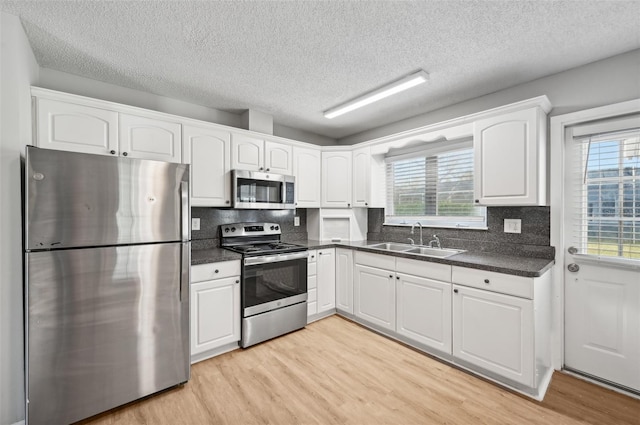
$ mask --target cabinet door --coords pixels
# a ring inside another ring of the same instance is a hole
[[[293,150],[292,146],[269,141],[265,141],[264,156],[264,165],[265,171],[287,175],[291,175],[293,168]]]
[[[394,271],[385,270],[361,265],[355,265],[354,293],[354,311],[356,316],[388,330],[395,331],[396,317],[395,304],[396,306],[395,285]]]
[[[547,199],[539,199],[539,184],[546,185],[541,179],[546,178],[540,173],[545,173],[546,155],[544,155],[543,141],[547,134],[541,134],[543,114],[537,107],[477,121],[474,126],[474,163],[475,169],[474,190],[475,198],[478,204],[487,205],[544,205]]]
[[[351,207],[352,199],[352,156],[351,152],[322,152],[322,169],[321,206],[327,208],[347,208]]]
[[[336,275],[335,260],[335,248],[317,250],[317,306],[318,314],[335,308],[335,279]]]
[[[37,102],[36,133],[36,143],[38,147],[68,151],[107,155],[118,155],[118,113],[106,110],[63,102],[39,98]]]
[[[338,248],[336,251],[336,308],[351,314],[353,314],[353,251],[349,249],[342,249]]]
[[[190,164],[190,184],[191,206],[230,206],[230,132],[189,126],[184,126],[184,161]]]
[[[295,198],[297,207],[304,208],[320,208],[321,166],[321,150],[293,147],[293,175],[296,177],[295,186],[296,193]]]
[[[213,280],[191,284],[191,355],[211,350],[240,340],[240,276]]]
[[[264,140],[242,134],[232,134],[231,143],[231,168],[236,169],[252,171],[264,171]]]
[[[139,116],[124,114],[119,114],[119,129],[120,155],[134,158],[155,160],[180,163],[182,154],[182,142],[181,125],[174,122],[168,122]]]
[[[530,387],[534,386],[534,355],[533,301],[511,296],[459,286],[453,284],[453,353],[454,357]]]
[[[371,162],[370,147],[355,150],[353,153],[353,207],[368,207],[370,199],[371,179],[370,180],[371,170]]]
[[[397,329],[398,333],[410,339],[448,354],[451,354],[451,284],[430,279],[398,273],[396,277],[397,303]]]

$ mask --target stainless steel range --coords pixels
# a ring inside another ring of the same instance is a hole
[[[241,286],[242,324],[241,347],[247,347],[292,331],[303,328],[307,322],[307,248],[299,245],[281,242],[281,229],[277,223],[234,223],[221,226],[221,242],[222,247],[242,254],[242,282]]]

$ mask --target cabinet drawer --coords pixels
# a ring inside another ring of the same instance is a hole
[[[366,252],[356,251],[355,259],[355,263],[359,265],[363,265],[380,269],[384,269],[393,271],[395,268],[396,258],[390,255],[375,254]]]
[[[223,278],[234,276],[240,276],[240,260],[227,261],[193,266],[191,268],[191,283],[198,282],[214,279]]]
[[[317,301],[317,289],[315,288],[311,289],[308,289],[308,298],[307,302],[309,303]]]
[[[317,287],[317,277],[314,273],[314,275],[309,275],[307,279],[307,285],[309,290]]]
[[[315,262],[311,262],[313,263],[308,263],[307,275],[310,276],[315,276],[317,273],[317,263]]]
[[[534,279],[530,278],[474,269],[452,266],[452,282],[458,284],[515,296],[529,299],[533,299],[533,289]]]
[[[308,250],[308,263],[315,263],[317,258],[317,251],[315,250]]]
[[[451,281],[451,266],[443,264],[417,260],[413,260],[404,258],[396,258],[396,272],[407,274],[440,281],[449,282]]]

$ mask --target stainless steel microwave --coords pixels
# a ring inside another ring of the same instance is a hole
[[[295,208],[295,202],[294,198],[295,188],[295,177],[291,176],[271,173],[249,171],[243,170],[232,170],[232,185],[233,207],[239,209],[291,209]]]

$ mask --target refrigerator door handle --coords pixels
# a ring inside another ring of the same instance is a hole
[[[181,194],[181,205],[182,237],[182,241],[187,241],[191,239],[190,228],[189,222],[190,222],[189,192],[189,183],[186,181],[182,181],[180,186]]]
[[[179,293],[179,299],[181,303],[183,299],[188,299],[189,295],[188,290],[190,282],[190,244],[191,243],[187,242],[182,244],[181,254],[182,258]],[[183,294],[184,291],[187,294]]]

